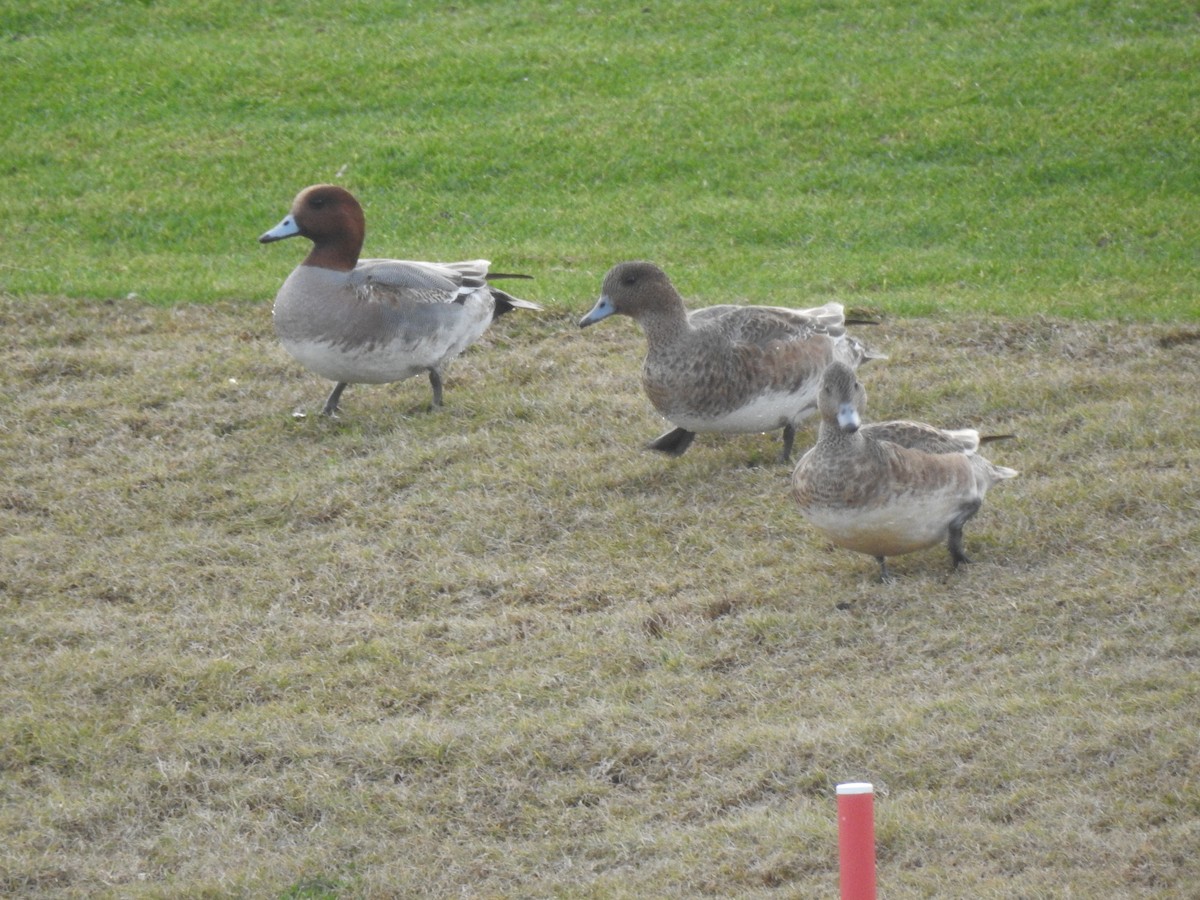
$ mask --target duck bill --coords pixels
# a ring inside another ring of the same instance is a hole
[[[260,236],[258,240],[262,243],[268,243],[299,235],[300,230],[293,216],[289,214],[277,225]]]
[[[839,428],[843,431],[849,433],[854,433],[860,428],[861,422],[858,411],[852,403],[844,403],[839,406],[837,419]]]
[[[593,324],[615,313],[615,308],[612,302],[607,295],[602,295],[597,302],[593,309],[579,321],[579,327],[583,328]]]

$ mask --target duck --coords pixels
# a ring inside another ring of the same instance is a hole
[[[648,343],[642,370],[642,386],[653,407],[675,427],[647,444],[647,448],[677,457],[688,449],[698,433],[758,433],[782,429],[781,463],[790,461],[797,425],[816,411],[817,386],[824,368],[836,358],[855,368],[865,360],[885,358],[846,333],[843,305],[834,303],[811,309],[725,304],[688,311],[681,296],[661,267],[646,261],[626,261],[612,267],[604,277],[598,302],[578,323],[583,329],[613,315],[626,315],[639,322]]]
[[[1015,437],[1009,434],[981,436],[976,429],[944,429],[920,422],[902,420],[863,424],[867,394],[850,366],[836,361],[828,366],[821,379],[818,402],[820,421],[817,442],[798,460],[791,477],[792,494],[801,514],[836,546],[873,556],[879,564],[881,582],[893,581],[886,558],[920,550],[945,542],[954,568],[970,561],[964,550],[963,526],[980,511],[987,491],[997,483],[1019,475],[1014,469],[994,464],[978,452],[982,443]]]
[[[349,384],[391,383],[428,372],[434,409],[443,405],[443,372],[446,365],[482,336],[493,320],[514,309],[541,310],[539,304],[515,297],[491,285],[492,280],[530,276],[489,272],[489,260],[440,263],[360,257],[365,235],[365,216],[359,201],[344,187],[319,183],[300,190],[283,220],[258,238],[264,244],[299,236],[310,239],[313,248],[281,285],[273,302],[273,327],[284,349],[307,369],[335,383],[321,411],[325,416],[336,417],[342,393]]]

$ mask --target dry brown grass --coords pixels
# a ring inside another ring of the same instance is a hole
[[[1200,552],[1200,341],[1184,327],[987,319],[885,321],[869,338],[892,358],[863,370],[873,412],[1019,433],[990,454],[1023,474],[996,489],[965,535],[975,564],[953,574],[941,549],[895,560],[896,584],[878,585],[872,560],[827,547],[791,508],[776,436],[701,439],[680,461],[638,450],[661,427],[636,386],[641,337],[628,322],[580,334],[566,311],[508,318],[449,371],[445,410],[429,415],[425,383],[348,389],[340,422],[315,417],[327,386],[298,369],[273,342],[265,305],[151,306],[1,298],[4,349],[0,571],[3,667],[0,694],[0,891],[32,896],[835,897],[835,782],[876,782],[881,886],[885,897],[1188,897],[1200,882]]]

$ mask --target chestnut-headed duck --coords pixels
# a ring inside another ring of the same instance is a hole
[[[1016,476],[1018,471],[991,463],[978,452],[981,442],[1011,437],[1003,434],[981,438],[974,429],[946,430],[918,422],[898,421],[861,424],[867,395],[850,366],[834,362],[822,376],[819,398],[820,425],[817,443],[802,456],[792,473],[792,493],[801,513],[835,545],[872,556],[880,563],[881,581],[891,581],[885,558],[920,550],[945,541],[955,568],[970,561],[963,550],[963,525],[978,512],[991,485]]]
[[[797,424],[816,411],[817,388],[822,372],[832,360],[842,360],[854,368],[866,359],[883,358],[846,333],[842,305],[834,303],[808,310],[763,306],[717,305],[688,312],[681,297],[664,271],[650,262],[624,262],[613,267],[604,278],[598,303],[578,324],[584,328],[612,315],[626,315],[639,322],[647,338],[647,352],[642,369],[642,385],[652,404],[675,428],[649,443],[648,447],[677,457],[685,452],[699,432],[756,433],[783,428],[782,462],[789,461]]]
[[[284,220],[258,238],[263,244],[301,235],[313,242],[311,251],[282,284],[274,301],[273,316],[275,331],[285,349],[306,368],[336,383],[323,408],[324,415],[335,416],[342,391],[351,383],[390,383],[428,372],[435,407],[442,405],[442,368],[478,339],[495,318],[514,308],[540,309],[540,305],[516,298],[488,283],[492,279],[529,277],[488,273],[488,260],[444,263],[359,258],[365,235],[365,218],[358,200],[345,189],[331,185],[313,185],[299,192]]]

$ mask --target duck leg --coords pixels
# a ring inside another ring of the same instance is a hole
[[[982,500],[976,500],[969,503],[964,504],[959,513],[949,524],[947,545],[955,570],[961,563],[970,563],[971,561],[965,554],[963,543],[963,527],[979,510],[982,504]]]
[[[794,442],[796,430],[794,425],[790,424],[784,426],[783,431],[783,446],[780,458],[780,462],[785,464],[789,462]]]
[[[694,440],[696,433],[683,428],[675,428],[650,442],[646,445],[648,449],[659,451],[675,457],[682,456]]]
[[[432,390],[432,408],[437,408],[442,406],[443,383],[440,373],[435,369],[429,369],[429,379]]]
[[[875,557],[880,566],[880,583],[889,584],[896,580],[889,570],[886,564],[886,559],[883,555]]]
[[[337,410],[341,395],[348,383],[342,382],[338,382],[329,395],[322,410],[322,414],[328,417],[336,417]]]
[[[965,553],[963,545],[963,539],[962,524],[951,523],[949,530],[948,544],[947,544],[953,563],[955,570],[961,563],[970,563],[971,561]]]

